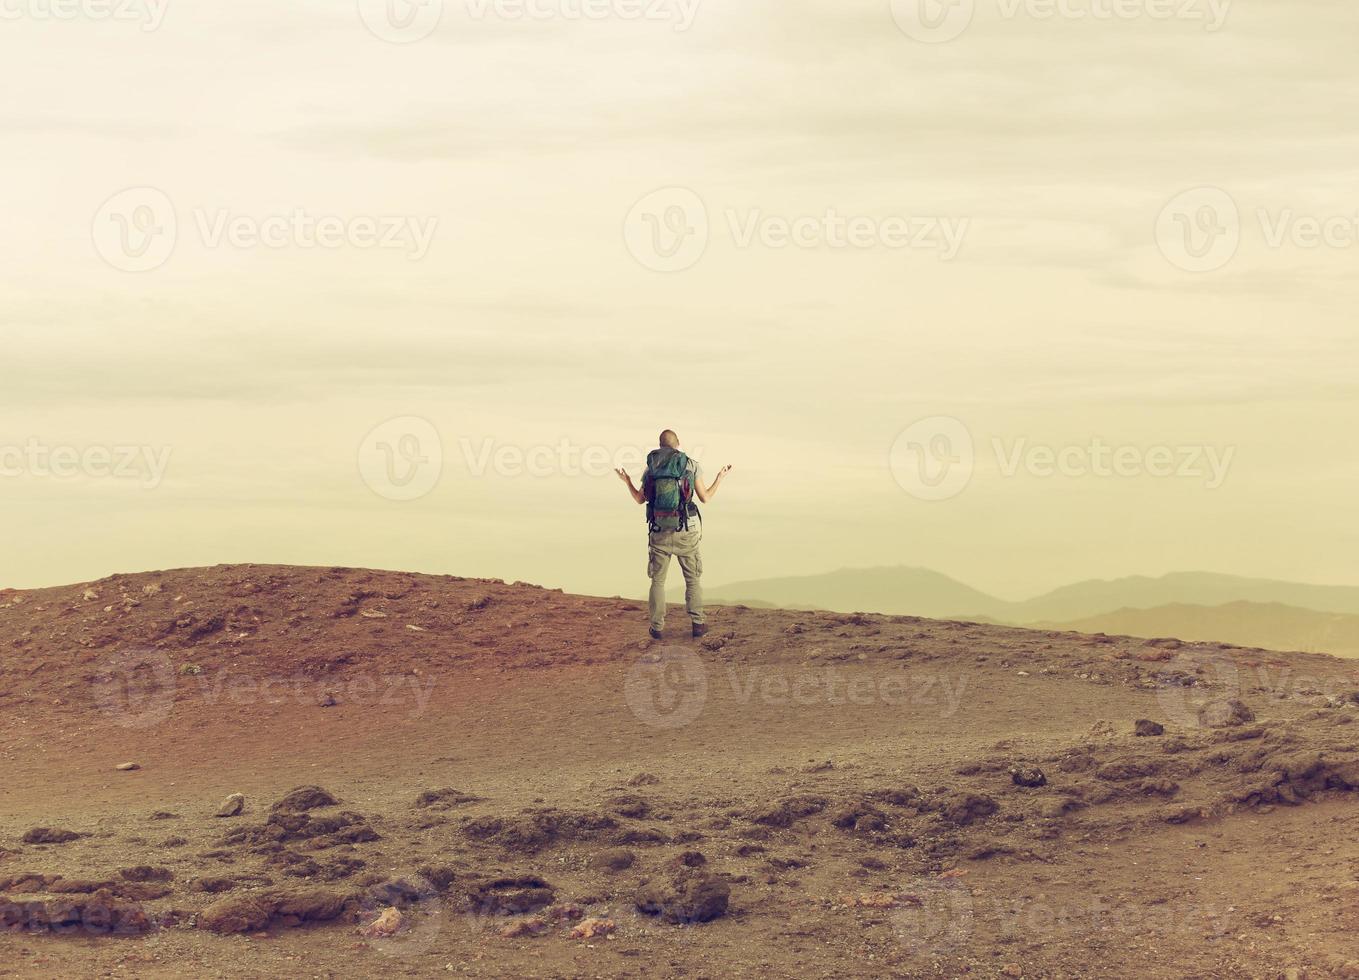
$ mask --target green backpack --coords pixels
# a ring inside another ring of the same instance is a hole
[[[694,490],[689,474],[690,461],[685,453],[666,448],[656,450],[649,454],[643,481],[647,521],[652,531],[688,531],[689,515]]]

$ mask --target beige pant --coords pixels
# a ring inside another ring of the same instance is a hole
[[[649,536],[648,576],[651,580],[649,603],[651,626],[658,630],[663,628],[666,615],[665,586],[671,555],[677,558],[686,583],[685,601],[687,613],[695,625],[705,622],[700,579],[703,567],[699,548],[702,538],[702,524],[696,520],[694,530],[653,532]]]

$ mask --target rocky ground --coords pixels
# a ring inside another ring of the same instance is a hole
[[[708,637],[650,640],[640,604],[492,582],[355,570],[240,566],[123,576],[67,588],[0,593],[0,976],[185,976],[822,977],[1359,977],[1359,676],[1346,661],[1209,644],[1041,632],[894,617],[718,608]]]

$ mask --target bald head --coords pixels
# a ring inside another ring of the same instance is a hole
[[[679,448],[680,443],[679,438],[676,433],[672,430],[667,429],[661,433],[659,441],[661,447],[675,449]]]

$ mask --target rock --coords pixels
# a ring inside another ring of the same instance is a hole
[[[388,938],[399,932],[403,925],[404,917],[400,910],[394,907],[387,907],[373,921],[361,927],[358,933],[367,938]]]
[[[991,798],[982,794],[968,793],[958,793],[947,799],[939,806],[941,816],[948,822],[958,826],[967,826],[978,820],[996,813],[999,808],[998,804]]]
[[[701,867],[707,863],[707,857],[700,852],[693,849],[682,853],[670,859],[669,866],[676,869]]]
[[[415,807],[422,808],[448,809],[452,807],[478,801],[482,798],[452,788],[424,790],[415,800]]]
[[[1147,719],[1138,719],[1134,725],[1134,735],[1138,737],[1155,737],[1164,735],[1165,729],[1163,725]]]
[[[1009,769],[1013,785],[1030,788],[1037,788],[1047,785],[1047,778],[1040,768],[1029,766],[1020,766]]]
[[[608,871],[620,871],[628,869],[635,863],[636,855],[632,851],[625,848],[610,848],[595,855],[591,860],[591,865],[598,869]]]
[[[244,795],[239,793],[235,793],[226,797],[218,807],[214,815],[219,818],[228,818],[236,816],[242,813],[246,801]]]
[[[1224,727],[1238,727],[1255,721],[1255,716],[1251,709],[1238,699],[1215,702],[1204,706],[1200,709],[1198,718],[1201,726],[1217,728]]]
[[[349,906],[350,895],[319,888],[300,888],[296,889],[279,889],[255,895],[229,896],[218,900],[198,914],[198,928],[224,934],[246,932],[262,929],[276,918],[286,925],[299,925],[306,922],[330,921],[339,917]]]
[[[325,790],[315,786],[300,786],[292,790],[271,807],[273,811],[277,811],[299,813],[318,808],[337,805],[338,801]]]
[[[267,925],[276,905],[267,895],[246,895],[242,896],[229,896],[218,900],[200,912],[197,918],[197,928],[223,934],[248,932],[260,929]]]
[[[536,916],[519,919],[501,929],[499,935],[503,938],[517,938],[539,936],[549,932],[550,924],[543,917]]]
[[[42,892],[54,888],[58,879],[53,877],[35,873],[21,873],[7,878],[0,876],[0,892],[8,892],[16,894],[26,894]]]
[[[318,707],[327,708],[337,706],[339,703],[332,693],[326,692],[319,697],[317,703]]]
[[[519,876],[521,877],[495,879],[475,885],[469,896],[480,914],[517,914],[529,912],[552,904],[554,897],[553,887],[538,876]]]
[[[26,832],[22,839],[25,844],[60,844],[76,840],[85,835],[75,832],[58,828],[35,827]]]
[[[0,898],[0,928],[17,927],[33,932],[50,931],[68,934],[78,930],[88,933],[128,935],[141,934],[151,931],[154,925],[140,906],[123,900],[106,890],[101,890],[92,895],[41,901],[16,903]]]
[[[83,593],[83,599],[86,601],[94,601],[99,599],[100,597],[98,592],[92,588],[86,588]]]
[[[137,763],[133,762],[126,762],[119,764],[115,767],[117,771],[123,771],[125,772],[138,770],[142,767]]]
[[[173,880],[173,872],[168,868],[142,865],[123,869],[118,873],[123,879],[133,882],[168,882]]]
[[[588,940],[610,935],[617,929],[616,923],[611,919],[596,918],[592,917],[584,920],[575,926],[571,931],[571,938]]]
[[[660,778],[651,773],[647,772],[639,772],[628,780],[628,785],[632,786],[655,785],[660,783]]]
[[[676,924],[689,924],[706,922],[724,915],[729,907],[730,887],[724,880],[704,870],[687,869],[668,879],[653,879],[642,882],[637,891],[634,902],[638,910],[644,913],[661,916],[664,921]]]

